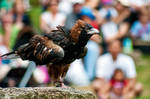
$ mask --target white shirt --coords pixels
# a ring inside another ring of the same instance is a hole
[[[126,77],[128,78],[132,78],[136,77],[136,71],[134,62],[132,58],[131,57],[124,54],[119,54],[116,60],[117,61],[113,61],[112,57],[110,53],[106,54],[100,57],[99,58],[97,62],[96,76],[99,77],[103,78],[107,80],[110,80],[115,70],[115,69],[119,68],[120,69],[124,72]]]
[[[66,76],[66,80],[69,82],[70,82],[75,85],[80,86],[86,86],[90,84],[90,82],[84,69],[84,67],[83,63],[81,59],[78,59],[73,62],[71,64]]]
[[[116,23],[115,23],[110,20],[111,21],[108,21],[101,26],[101,29],[105,39],[107,39],[115,36],[116,34],[117,36],[118,31],[118,27]],[[99,16],[102,16],[100,17],[105,18],[108,12],[109,11],[110,11],[111,17],[115,18],[116,16],[117,18],[118,14],[116,10],[117,9],[111,8],[107,8],[109,9],[103,8],[99,10]]]
[[[116,34],[117,36],[118,30],[117,24],[111,21],[110,21],[108,22],[107,22],[101,26],[101,29],[105,39],[107,39],[115,36]]]
[[[65,22],[66,16],[65,15],[61,13],[57,13],[55,17],[53,17],[51,12],[44,12],[41,17],[42,19],[43,20],[44,20],[49,27],[53,29],[56,29],[56,26],[60,25],[64,25],[64,20]]]

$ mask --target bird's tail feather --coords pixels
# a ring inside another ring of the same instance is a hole
[[[1,56],[0,56],[3,60],[10,59],[15,59],[20,57],[16,54],[16,52],[14,50],[13,52],[7,53]]]

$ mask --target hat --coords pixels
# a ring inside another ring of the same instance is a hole
[[[73,5],[79,3],[79,4],[83,4],[84,2],[84,0],[71,0],[71,1]]]
[[[130,6],[130,2],[127,0],[116,0],[119,2],[124,6],[130,7],[128,6]]]
[[[87,7],[83,7],[80,12],[80,16],[86,16],[93,20],[95,19],[95,17],[92,11],[93,10]]]

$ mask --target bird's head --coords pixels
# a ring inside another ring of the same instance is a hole
[[[72,28],[71,31],[71,35],[72,39],[76,42],[78,42],[79,38],[82,36],[84,38],[88,38],[89,39],[92,35],[97,34],[99,34],[99,31],[91,26],[91,25],[81,20],[78,20]]]

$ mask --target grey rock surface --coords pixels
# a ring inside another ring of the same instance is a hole
[[[75,89],[69,88],[64,88],[48,87],[31,87],[21,88],[17,88],[13,87],[15,88],[0,88],[0,99],[96,99],[96,98],[91,92],[87,91],[83,91]]]

